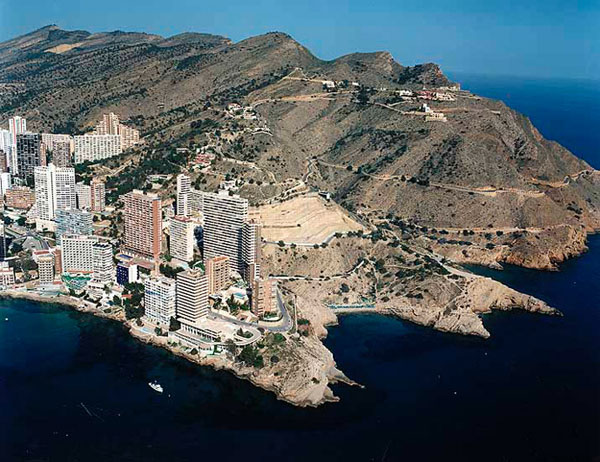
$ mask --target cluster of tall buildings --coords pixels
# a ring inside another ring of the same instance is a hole
[[[176,213],[167,221],[170,256],[184,264],[195,261],[197,242],[201,235],[204,269],[191,268],[177,274],[176,280],[160,276],[157,271],[163,249],[163,229],[162,202],[158,195],[135,190],[124,195],[122,252],[132,256],[132,261],[121,261],[115,269],[112,245],[93,235],[93,213],[105,211],[105,184],[95,179],[88,184],[76,181],[74,164],[112,157],[139,143],[139,132],[121,123],[118,116],[111,113],[104,115],[92,133],[80,136],[28,132],[25,118],[10,118],[8,130],[0,130],[0,188],[7,206],[24,209],[32,208],[31,213],[44,228],[56,231],[56,247],[35,253],[41,285],[52,284],[63,273],[91,275],[91,285],[100,286],[114,282],[124,284],[138,280],[136,258],[154,261],[154,274],[144,279],[146,316],[158,324],[166,324],[173,317],[179,319],[191,333],[209,313],[209,296],[228,288],[232,277],[236,274],[242,277],[250,287],[252,311],[258,316],[273,310],[276,290],[269,280],[261,279],[261,224],[249,216],[248,201],[227,191],[212,193],[194,190],[189,175],[182,174],[177,176]],[[18,179],[13,186],[10,175]],[[34,191],[22,184],[33,185]]]
[[[93,180],[90,185],[75,182],[75,170],[71,167],[58,167],[51,163],[46,166],[39,166],[34,169],[34,179],[36,215],[38,219],[46,221],[56,221],[59,212],[70,212],[75,216],[78,210],[83,211],[102,212],[105,208],[105,184],[98,180]]]
[[[121,123],[118,115],[112,113],[107,114],[103,114],[102,118],[92,132],[82,135],[74,137],[74,163],[92,162],[112,157],[118,155],[124,151],[136,145],[140,142],[139,130],[127,126]]]
[[[118,155],[125,150],[137,145],[140,141],[139,131],[121,123],[117,115],[111,113],[103,115],[93,132],[87,134],[72,136],[67,134],[35,133],[28,131],[26,118],[16,116],[8,120],[8,129],[0,129],[0,171],[9,171],[15,177],[24,182],[28,182],[32,179],[35,166],[45,166],[48,158],[56,167],[68,167],[78,163],[97,161]]]
[[[121,123],[118,115],[111,113],[107,114],[103,114],[102,118],[96,126],[93,134],[100,136],[112,136],[116,135],[119,136],[121,149],[126,150],[139,143],[140,139],[139,132],[138,130],[127,126]]]

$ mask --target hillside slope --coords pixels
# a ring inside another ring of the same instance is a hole
[[[273,197],[285,191],[288,183],[304,187],[332,191],[335,200],[370,223],[402,231],[408,227],[419,230],[430,247],[460,261],[513,263],[536,268],[552,268],[559,262],[584,250],[586,233],[600,228],[600,194],[598,172],[556,143],[545,140],[527,118],[499,102],[454,90],[454,101],[427,101],[432,110],[443,113],[448,122],[428,122],[419,111],[422,101],[403,101],[394,90],[448,87],[452,84],[434,63],[406,67],[395,61],[388,52],[350,54],[328,62],[319,59],[285,33],[271,33],[234,43],[225,37],[191,33],[166,38],[142,33],[65,31],[53,25],[0,44],[0,120],[21,113],[35,130],[77,133],[92,125],[102,112],[115,111],[139,127],[154,152],[143,149],[133,154],[143,160],[123,171],[122,175],[142,183],[144,175],[162,167],[161,155],[184,169],[189,159],[169,154],[174,146],[213,146],[220,157],[237,159],[236,175],[247,181],[241,192],[252,200]],[[232,120],[225,107],[233,102],[252,106],[263,124],[258,132],[246,121]],[[333,92],[323,90],[325,80],[346,81],[346,86]],[[119,194],[136,181],[110,183]],[[469,239],[449,239],[448,234],[469,235]],[[351,82],[361,84],[363,96]]]

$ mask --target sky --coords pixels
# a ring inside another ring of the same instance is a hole
[[[578,78],[600,80],[600,0],[462,0],[349,0],[341,1],[313,0],[222,0],[218,1],[180,0],[104,0],[98,1],[68,0],[0,0],[0,42],[49,24],[55,24],[64,29],[82,29],[94,32],[118,30],[147,32],[167,36],[188,31],[212,33],[226,36],[235,41],[270,31],[280,31],[288,33],[322,59],[329,60],[348,53],[388,50],[400,64],[409,65],[425,62],[437,62],[444,70],[457,73],[524,76],[542,78]]]

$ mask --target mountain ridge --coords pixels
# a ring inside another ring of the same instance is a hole
[[[27,117],[38,130],[80,132],[90,127],[104,111],[118,112],[123,119],[131,119],[146,137],[149,146],[166,150],[175,142],[199,147],[218,137],[216,148],[222,156],[253,163],[277,183],[307,178],[308,187],[334,191],[335,200],[350,210],[385,219],[386,215],[421,228],[482,229],[533,229],[537,234],[516,235],[513,242],[480,242],[484,250],[463,249],[460,258],[520,262],[527,266],[551,269],[559,262],[585,249],[585,234],[600,227],[600,201],[595,170],[559,145],[544,139],[527,118],[499,102],[454,89],[448,101],[424,101],[443,115],[448,122],[426,122],[422,112],[422,100],[402,100],[397,91],[429,89],[440,92],[454,85],[435,63],[403,66],[388,52],[351,53],[327,62],[320,59],[286,33],[272,32],[235,42],[218,35],[186,33],[167,38],[137,32],[88,34],[82,44],[77,42],[84,33],[48,27],[0,44],[0,83],[22,85],[21,91],[7,90],[0,111],[3,119],[18,113]],[[253,106],[270,131],[270,138],[237,131],[227,117],[225,107],[232,102]],[[253,184],[242,191],[251,199],[276,194],[278,187]],[[358,86],[325,90],[324,81],[354,82],[366,92],[358,99]],[[34,42],[19,59],[5,43],[19,44]],[[209,132],[195,128],[206,119],[220,129]],[[46,52],[50,47],[65,45],[66,41],[77,46]],[[446,250],[445,240],[436,238],[435,245]],[[143,171],[132,173],[143,182]]]

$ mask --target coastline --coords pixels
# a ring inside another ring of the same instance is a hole
[[[344,383],[351,386],[362,386],[347,377],[337,368],[332,354],[318,341],[322,347],[328,354],[325,361],[314,361],[321,376],[318,383],[312,380],[299,383],[299,387],[290,390],[283,386],[280,374],[266,368],[258,369],[246,366],[242,362],[232,361],[227,355],[215,356],[203,356],[190,354],[178,347],[167,343],[167,337],[160,337],[145,333],[135,325],[135,320],[126,320],[122,312],[116,314],[94,309],[85,302],[77,298],[65,295],[58,295],[50,297],[31,292],[23,292],[10,289],[0,293],[0,299],[13,299],[60,305],[84,313],[119,322],[126,328],[129,335],[135,339],[149,345],[162,348],[177,356],[185,359],[197,365],[211,367],[217,371],[226,371],[232,373],[236,378],[247,380],[255,386],[273,393],[277,399],[298,407],[315,407],[328,402],[336,402],[340,400],[328,386],[329,384]]]

